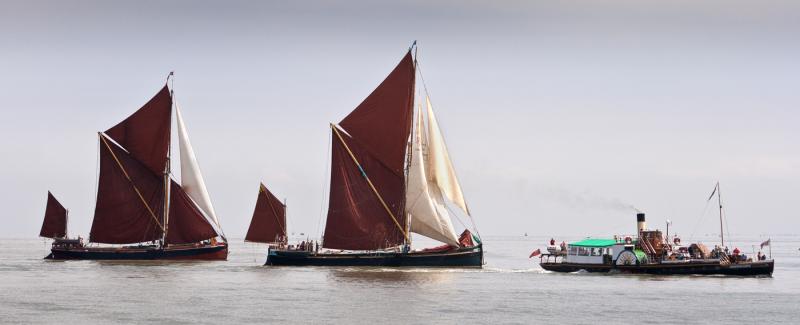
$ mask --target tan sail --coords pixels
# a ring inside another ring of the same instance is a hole
[[[427,154],[426,137],[423,121],[422,110],[420,108],[415,120],[415,127],[416,131],[413,139],[411,159],[408,168],[406,199],[406,210],[409,219],[410,231],[455,246],[459,246],[457,237],[452,225],[449,213],[447,212],[443,198],[437,184],[433,183],[430,172],[426,167],[426,158]]]
[[[466,213],[470,214],[467,206],[456,174],[437,121],[429,99],[426,95],[428,124],[427,132],[428,140],[427,144],[428,148],[427,166],[433,179],[432,180],[437,184],[443,195]]]

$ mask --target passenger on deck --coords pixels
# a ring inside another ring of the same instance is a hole
[[[762,260],[762,253],[760,250],[757,255],[757,260],[760,260],[758,261]]]
[[[555,246],[555,242],[554,238],[551,238],[549,244],[550,242],[550,246]]]

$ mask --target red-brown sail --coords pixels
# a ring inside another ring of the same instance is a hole
[[[117,145],[100,135],[100,169],[95,213],[90,235],[90,241],[99,243],[120,244],[143,242],[160,239],[162,234],[161,228],[164,194],[162,178]]]
[[[359,144],[342,132],[338,132],[360,164],[364,174],[350,156],[344,144],[336,134],[333,135],[330,196],[327,220],[324,236],[324,247],[337,249],[366,250],[385,248],[396,246],[404,242],[404,236],[397,224],[405,226],[405,216],[403,212],[404,196],[404,181]],[[388,213],[366,180],[365,175],[372,181],[381,197],[392,212],[393,216]]]
[[[46,209],[43,224],[41,228],[39,236],[41,237],[54,238],[62,238],[66,237],[67,225],[67,211],[48,190],[48,196]]]
[[[407,142],[410,133],[413,110],[414,85],[415,81],[415,69],[410,50],[387,77],[360,105],[341,121],[339,125],[358,141],[378,159],[388,166],[394,173],[402,177],[406,153]]]
[[[160,175],[164,173],[167,157],[170,138],[172,97],[166,84],[150,101],[130,116],[115,126],[104,132],[107,135],[128,151],[134,158],[142,162],[153,172]]]
[[[177,244],[194,243],[216,237],[217,233],[201,212],[179,185],[175,181],[171,181],[169,218],[168,223],[166,239],[166,243],[171,244]]]
[[[276,238],[281,237],[286,237],[286,218],[285,205],[279,200],[262,184],[260,184],[259,192],[255,208],[249,228],[244,241],[267,243],[271,243],[276,242]]]

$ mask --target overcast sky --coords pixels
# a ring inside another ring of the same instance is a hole
[[[715,233],[718,228],[713,204],[703,216],[706,199],[719,179],[731,232],[756,235],[800,233],[800,210],[796,206],[800,188],[800,2],[796,1],[590,1],[450,2],[446,1],[252,2],[220,1],[0,1],[0,200],[3,237],[34,237],[39,233],[48,189],[70,210],[70,233],[88,236],[94,210],[98,151],[96,133],[112,126],[143,105],[162,86],[169,71],[176,71],[175,96],[181,107],[216,210],[230,238],[245,234],[261,180],[279,197],[288,199],[290,232],[317,234],[319,221],[327,209],[329,122],[338,122],[360,103],[393,68],[413,40],[418,40],[420,64],[468,202],[482,234],[599,235],[634,232],[635,216],[630,204],[646,212],[652,227],[662,227],[665,219],[674,220],[672,230],[685,235]]]

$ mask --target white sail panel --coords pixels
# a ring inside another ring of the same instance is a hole
[[[436,185],[430,182],[430,178],[425,167],[425,145],[421,109],[420,109],[416,119],[416,130],[412,147],[412,155],[408,170],[406,197],[406,209],[409,221],[410,231],[451,245],[458,246],[458,240],[446,209],[443,203],[442,197]]]
[[[212,204],[203,178],[191,144],[188,135],[180,110],[176,103],[176,110],[178,129],[180,151],[181,163],[181,186],[185,192],[204,213],[211,218],[216,227],[221,230],[221,227]]]
[[[434,182],[436,183],[444,196],[469,215],[469,212],[458,180],[442,135],[433,111],[429,98],[426,96],[428,123],[428,130],[427,134],[428,138],[428,151],[427,166]]]

